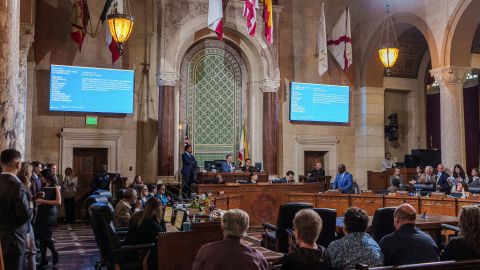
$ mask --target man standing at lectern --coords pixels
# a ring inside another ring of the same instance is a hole
[[[223,163],[222,166],[222,171],[225,172],[234,172],[235,168],[234,164],[233,163],[233,156],[229,154],[226,157],[226,163]]]
[[[191,184],[194,183],[195,171],[196,166],[197,168],[197,163],[195,158],[192,153],[192,146],[188,144],[187,144],[184,149],[186,151],[182,154],[182,158],[183,166],[181,171],[183,178],[182,192],[188,196],[190,195],[191,191]]]

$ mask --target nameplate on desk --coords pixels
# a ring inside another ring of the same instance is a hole
[[[260,186],[266,186],[271,184],[268,182],[257,182],[257,185]]]
[[[225,183],[225,186],[240,186],[240,184],[238,183]]]
[[[218,195],[224,195],[224,191],[222,190],[221,189],[218,193],[220,194]]]

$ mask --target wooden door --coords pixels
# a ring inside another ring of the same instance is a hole
[[[305,151],[304,154],[304,171],[306,176],[308,172],[309,172],[313,170],[317,162],[321,162],[323,168],[325,169],[324,159],[324,155],[328,152],[324,151]]]
[[[78,178],[78,187],[77,198],[84,198],[86,194],[90,191],[91,187],[90,186],[92,180],[94,176],[100,169],[101,165],[108,164],[108,148],[73,148],[73,168]]]

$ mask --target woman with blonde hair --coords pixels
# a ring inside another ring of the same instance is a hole
[[[36,249],[35,242],[34,232],[32,224],[33,221],[31,220],[28,225],[29,225],[27,237],[27,244],[26,265],[26,269],[31,270],[36,269],[36,262],[35,255],[37,251]],[[27,193],[27,197],[29,204],[32,209],[34,208],[32,200],[32,195],[30,191],[32,184],[31,179],[33,171],[33,167],[30,163],[26,162],[22,162],[21,168],[18,173],[17,176],[24,185],[26,189]]]
[[[463,207],[459,220],[460,238],[450,240],[441,256],[441,260],[461,260],[480,259],[480,207],[473,205]]]

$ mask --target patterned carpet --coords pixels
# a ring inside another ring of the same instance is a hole
[[[59,224],[54,231],[54,238],[56,242],[56,247],[59,253],[59,263],[55,269],[82,270],[87,270],[95,269],[94,267],[96,262],[99,258],[99,251],[94,238],[93,232],[89,224],[85,221],[71,225]],[[257,249],[270,261],[274,261],[279,258],[281,254],[276,253],[261,247],[260,248],[261,232],[257,231],[251,231],[244,239],[244,243]],[[51,265],[47,268],[51,270]]]

